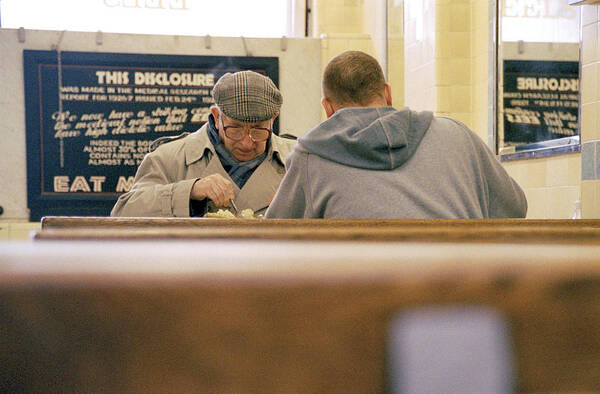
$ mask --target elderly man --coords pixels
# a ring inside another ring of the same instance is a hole
[[[121,195],[112,211],[110,216],[175,216],[180,217],[199,216],[230,205],[232,200],[240,210],[248,208],[259,214],[266,210],[285,172],[284,164],[296,141],[278,137],[272,133],[273,122],[278,115],[282,101],[281,93],[269,78],[251,71],[224,74],[211,90],[215,104],[211,109],[208,122],[196,132],[175,137],[166,137],[155,141],[139,167],[131,190]]]
[[[525,217],[527,209],[526,197],[518,184],[509,176],[493,154],[478,136],[461,123],[450,118],[434,117],[431,112],[416,112],[409,109],[397,110],[392,107],[390,86],[386,83],[380,66],[374,58],[362,52],[351,51],[342,53],[330,61],[325,70],[322,83],[323,96],[322,103],[328,118],[301,138],[287,162],[287,172],[274,199],[266,213],[266,217],[281,218],[466,218]]]

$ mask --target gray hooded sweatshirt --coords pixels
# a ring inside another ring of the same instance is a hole
[[[429,112],[417,112],[405,109],[399,111],[391,107],[360,107],[342,109],[300,138],[294,151],[288,158],[286,164],[287,172],[266,214],[267,218],[484,218],[525,217],[527,210],[526,198],[521,188],[507,173],[490,150],[477,135],[461,123],[449,118],[435,117]]]

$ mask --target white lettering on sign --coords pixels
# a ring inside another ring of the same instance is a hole
[[[69,177],[67,176],[54,176],[54,191],[57,192],[68,192],[69,190]]]
[[[165,86],[181,86],[210,87],[214,86],[214,74],[206,73],[185,73],[174,72],[170,73],[164,72],[143,72],[139,71],[134,73],[134,81],[136,85],[147,85],[152,86],[156,85]],[[130,76],[128,71],[111,71],[99,70],[95,72],[98,85],[126,85],[130,83]],[[105,91],[103,87],[98,87],[94,88],[88,87],[84,90],[80,90],[84,93],[100,93],[95,96],[101,96]],[[111,93],[131,94],[131,88],[111,88]],[[79,96],[85,96],[85,94],[81,94],[67,92],[63,93],[65,97],[72,97],[73,101]],[[196,92],[190,90],[184,94],[192,94]],[[169,92],[165,91],[161,93],[165,94]],[[181,94],[179,91],[173,94]],[[209,92],[204,90],[203,93]]]
[[[175,72],[170,74],[165,72],[134,72],[134,81],[136,85],[150,85],[173,86],[198,86],[209,87],[214,86],[214,74],[192,73],[179,73]]]
[[[97,83],[101,85],[104,84],[115,84],[119,85],[122,84],[124,85],[129,83],[129,72],[125,71],[104,71],[98,70],[100,71],[96,71]]]
[[[91,190],[84,176],[76,176],[73,181],[69,190],[71,192],[83,191],[84,192],[90,192]]]
[[[105,182],[106,178],[105,176],[92,176],[90,177],[90,181],[93,185],[93,191],[96,192],[102,192],[102,183]]]
[[[106,180],[106,176],[90,176],[89,183],[84,176],[76,176],[71,184],[69,176],[54,176],[54,191],[63,193],[72,192],[90,192],[93,190],[93,192],[102,192],[102,188],[103,184]],[[90,186],[90,182],[93,186],[93,189]]]
[[[537,90],[560,91],[566,91],[579,92],[579,80],[576,78],[547,78],[539,77],[541,78],[529,77],[517,77],[517,90]]]
[[[130,190],[133,185],[134,180],[134,176],[128,176],[130,177],[126,178],[123,176],[119,176],[119,177],[116,188],[116,192],[126,192]]]

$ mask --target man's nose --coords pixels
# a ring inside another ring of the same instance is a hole
[[[242,145],[248,147],[253,145],[254,143],[249,134],[250,133],[245,133],[244,137],[240,142]]]

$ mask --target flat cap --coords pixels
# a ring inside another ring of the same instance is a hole
[[[212,95],[216,105],[220,108],[223,113],[229,117],[236,120],[249,123],[260,122],[269,120],[279,112],[282,102],[282,95],[271,79],[258,73],[251,71],[240,71],[235,73],[227,73],[220,78],[213,88]]]

